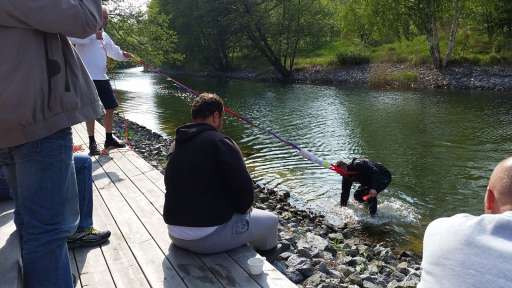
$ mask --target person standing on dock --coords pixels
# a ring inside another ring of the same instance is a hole
[[[177,128],[175,141],[172,145],[168,163],[165,172],[165,181],[166,191],[163,218],[168,225],[168,230],[174,245],[198,253],[216,253],[226,251],[249,243],[256,249],[268,252],[278,244],[278,217],[273,213],[253,208],[254,194],[253,182],[247,170],[240,149],[234,141],[220,132],[223,126],[223,118],[224,106],[222,100],[215,94],[202,94],[192,103],[192,123]]]
[[[354,193],[354,199],[361,203],[367,203],[370,214],[373,218],[377,211],[377,198],[378,194],[387,188],[392,179],[391,173],[389,171],[385,166],[380,163],[361,158],[354,158],[350,163],[346,163],[340,160],[335,165],[348,172],[349,176],[344,176],[342,182],[342,189],[340,205],[343,207],[347,205],[353,181],[361,184]]]
[[[484,215],[476,216],[468,214],[458,214],[451,217],[440,218],[430,223],[425,231],[423,247],[422,275],[418,288],[456,288],[460,287],[469,288],[491,287],[496,288],[507,288],[512,287],[512,275],[510,271],[512,260],[512,156],[498,164],[491,175],[484,199]]]
[[[96,33],[84,39],[72,38],[68,39],[74,44],[96,87],[100,99],[106,111],[104,118],[104,125],[106,133],[104,148],[107,150],[126,147],[124,143],[120,142],[113,136],[112,127],[114,110],[119,106],[115,96],[109,79],[107,75],[107,58],[109,57],[118,61],[126,61],[132,58],[133,55],[120,49],[112,40],[104,30],[108,22],[108,10],[104,5],[102,8],[102,15],[103,25]],[[95,121],[87,121],[87,129],[89,137],[89,145],[90,155],[98,155],[99,153],[94,135]]]
[[[101,6],[99,0],[83,0],[79,1],[65,0],[25,0],[21,1],[0,1],[0,38],[2,42],[0,49],[0,80],[0,166],[4,167],[15,204],[14,220],[20,240],[23,280],[23,287],[28,288],[40,287],[67,288],[73,287],[67,244],[67,238],[75,232],[79,221],[78,193],[72,157],[72,137],[71,126],[100,117],[103,112],[94,86],[83,64],[65,36],[86,37],[97,31],[101,24]],[[4,271],[0,271],[0,281],[3,281]]]

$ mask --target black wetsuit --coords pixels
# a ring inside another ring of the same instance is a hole
[[[343,177],[342,184],[341,205],[346,207],[350,194],[351,187],[354,181],[361,184],[354,193],[354,199],[360,202],[365,202],[362,197],[369,193],[369,190],[374,189],[379,193],[385,189],[390,184],[392,177],[388,169],[380,163],[361,158],[354,158],[347,166],[347,171],[355,174],[347,177]],[[369,209],[371,216],[375,215],[377,208],[377,198],[373,197],[368,200]]]

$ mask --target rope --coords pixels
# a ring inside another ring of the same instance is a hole
[[[225,112],[236,119],[260,131],[270,135],[282,143],[297,151],[299,155],[312,162],[318,165],[331,170],[342,176],[348,176],[353,175],[356,173],[347,171],[340,167],[325,160],[323,160],[311,152],[282,137],[278,134],[268,129],[261,127],[249,118],[242,115],[225,105],[224,108]],[[136,62],[147,66],[152,69],[152,71],[166,78],[167,80],[173,82],[178,87],[197,98],[201,94],[177,80],[172,78],[168,74],[153,66],[144,62],[140,57]]]

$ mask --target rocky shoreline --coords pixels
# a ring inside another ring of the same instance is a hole
[[[300,287],[320,287],[324,288],[347,287],[377,288],[416,287],[419,281],[421,273],[421,258],[410,251],[396,251],[382,243],[372,243],[368,240],[355,236],[351,228],[346,226],[340,227],[332,225],[325,220],[323,216],[310,211],[302,210],[292,206],[288,200],[290,196],[288,192],[277,191],[255,184],[256,196],[255,207],[272,211],[278,214],[280,219],[279,233],[280,237],[278,248],[266,258],[280,271]],[[128,121],[131,147],[147,161],[162,172],[165,167],[167,152],[172,140],[165,137],[133,122]],[[118,135],[123,135],[125,127],[125,120],[120,116],[116,114],[114,126]]]
[[[432,65],[426,65],[414,66],[402,64],[367,64],[354,66],[337,67],[313,66],[295,71],[294,77],[289,81],[293,83],[300,83],[341,86],[348,86],[397,89],[465,89],[499,91],[503,92],[512,91],[512,66],[478,66],[467,64],[453,65],[442,71],[435,70]],[[195,76],[262,81],[266,82],[279,80],[278,75],[270,69],[265,71],[241,70],[229,72],[194,72],[179,70],[165,70],[171,75],[188,75]]]

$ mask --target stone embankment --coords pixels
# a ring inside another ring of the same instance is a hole
[[[272,264],[292,281],[302,287],[319,287],[323,288],[348,287],[354,288],[359,287],[371,288],[384,287],[390,288],[401,287],[416,287],[420,277],[420,258],[412,252],[404,251],[398,252],[382,243],[373,243],[354,234],[352,228],[346,226],[340,227],[332,225],[325,220],[323,216],[310,211],[301,210],[289,204],[289,192],[277,191],[255,184],[256,196],[255,207],[272,211],[278,214],[280,219],[279,233],[280,237],[279,244],[275,252],[266,257]],[[164,169],[171,140],[135,123],[128,121],[129,129],[131,137],[130,144],[133,149],[160,171]],[[124,135],[125,120],[116,115],[115,120],[115,125],[118,135]]]

